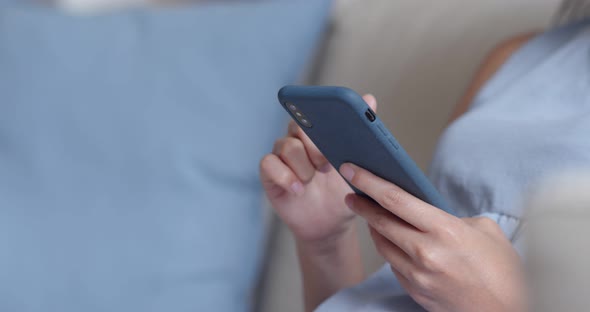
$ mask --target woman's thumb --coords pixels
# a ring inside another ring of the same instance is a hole
[[[363,98],[367,104],[371,107],[372,110],[376,112],[377,110],[377,106],[378,106],[376,98],[371,94],[367,94],[363,96]]]

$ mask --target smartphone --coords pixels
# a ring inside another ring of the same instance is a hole
[[[368,170],[378,176],[395,184],[416,197],[432,205],[452,214],[453,210],[395,138],[380,120],[376,114],[366,103],[361,96],[349,88],[320,86],[285,86],[280,90],[278,95],[280,103],[290,115],[301,127],[333,166],[338,169],[345,163],[352,163]],[[357,189],[350,185],[357,194],[368,196]]]

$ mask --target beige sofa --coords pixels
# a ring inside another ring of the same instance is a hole
[[[319,83],[324,84],[349,86],[360,92],[370,92],[377,96],[380,103],[379,114],[415,160],[426,170],[435,146],[437,138],[445,126],[452,108],[461,96],[478,65],[489,50],[502,40],[520,33],[544,29],[551,21],[561,0],[448,0],[444,1],[424,0],[339,0],[334,11],[333,31],[327,39],[325,52],[320,56],[322,61],[316,69]],[[262,287],[261,311],[303,312],[301,285],[293,240],[286,228],[279,224],[273,232],[268,263]],[[363,234],[363,250],[367,272],[372,272],[382,264],[365,232]]]

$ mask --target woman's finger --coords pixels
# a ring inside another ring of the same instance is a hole
[[[350,183],[373,199],[383,207],[413,226],[422,231],[427,232],[443,224],[446,219],[452,217],[441,210],[426,203],[418,199],[392,183],[376,176],[370,172],[352,164],[345,164],[340,167],[340,172]]]
[[[378,112],[377,111],[378,106],[376,98],[371,94],[367,94],[363,96],[363,98],[365,101],[374,112]]]
[[[405,278],[408,279],[412,276],[412,273],[415,269],[414,263],[410,257],[400,248],[391,242],[377,231],[374,228],[370,227],[370,234],[373,241],[377,250],[382,257]]]
[[[322,172],[327,172],[333,168],[329,162],[317,147],[307,135],[295,121],[291,120],[288,127],[288,135],[299,139],[303,142],[304,146],[309,158],[316,169]],[[377,100],[372,94],[368,94],[362,97],[368,105],[375,111],[377,111]]]
[[[261,181],[269,197],[276,197],[281,195],[285,192],[297,195],[301,195],[304,191],[304,187],[295,174],[277,155],[269,154],[263,158],[260,164]]]
[[[293,121],[289,122],[289,130],[288,132],[289,136],[299,139],[303,144],[308,157],[313,165],[316,169],[323,172],[327,172],[332,167],[328,161],[317,147],[305,133],[298,124]]]
[[[354,194],[349,194],[345,199],[347,206],[362,218],[366,220],[370,227],[376,231],[392,243],[400,248],[411,257],[414,258],[414,251],[418,248],[414,247],[421,242],[424,234],[414,227],[394,215],[385,209],[379,206],[374,202],[370,200]]]
[[[277,155],[284,163],[290,167],[290,168],[304,184],[308,183],[313,177],[316,170],[309,159],[302,141],[296,138],[291,137],[287,137],[277,141],[273,149],[273,154]]]

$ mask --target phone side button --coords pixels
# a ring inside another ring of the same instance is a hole
[[[396,149],[399,149],[399,146],[391,136],[391,134],[381,125],[378,126],[379,129],[382,133],[388,140],[392,146]]]

